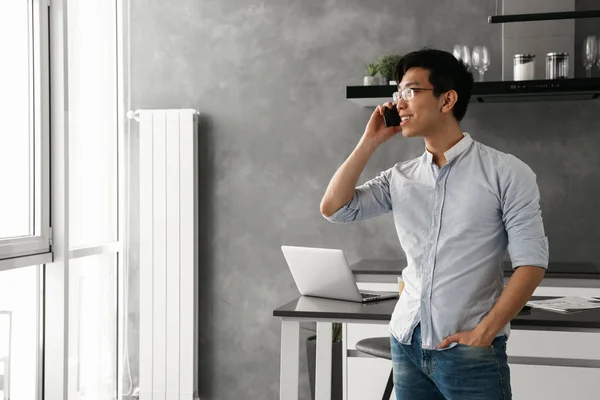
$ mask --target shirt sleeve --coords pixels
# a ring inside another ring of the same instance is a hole
[[[512,263],[513,269],[524,265],[538,266],[548,268],[549,250],[548,240],[545,235],[539,202],[540,196],[535,173],[523,162],[515,157],[511,157],[508,162],[504,177],[502,203],[503,220],[508,238],[508,250]]]
[[[353,198],[332,215],[325,218],[331,222],[338,223],[351,223],[375,217],[388,212],[392,210],[390,191],[390,179],[391,169],[383,172],[378,176],[355,188]]]

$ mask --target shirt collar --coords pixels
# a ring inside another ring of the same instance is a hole
[[[465,132],[463,134],[464,137],[451,148],[444,152],[444,155],[448,163],[449,163],[454,159],[464,152],[472,144],[473,140],[469,134]],[[433,163],[433,154],[425,148],[425,155],[428,163]]]

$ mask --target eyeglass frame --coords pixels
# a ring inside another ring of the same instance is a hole
[[[432,91],[435,89],[433,88],[418,88],[408,87],[401,90],[402,91],[397,91],[393,93],[392,98],[394,102],[398,102],[400,98],[406,101],[412,100],[414,98],[415,92],[424,91]],[[412,93],[412,95],[408,96],[408,93]],[[398,96],[399,98],[396,97]]]

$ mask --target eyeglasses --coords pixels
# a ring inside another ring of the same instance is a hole
[[[424,91],[435,90],[431,88],[414,88],[408,87],[410,88],[405,88],[402,90],[398,92],[394,92],[393,95],[393,102],[397,102],[401,99],[405,100],[406,101],[410,100],[414,98],[415,92],[422,91]]]

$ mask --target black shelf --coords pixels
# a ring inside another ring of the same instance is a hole
[[[492,24],[497,23],[529,22],[534,21],[542,21],[557,20],[570,19],[593,18],[600,18],[600,10],[590,10],[586,11],[570,11],[558,12],[538,13],[520,14],[488,16],[488,23]]]
[[[578,78],[574,79],[539,80],[521,81],[501,81],[479,82],[474,83],[470,102],[480,103],[509,102],[543,101],[590,100],[600,98],[600,78]],[[346,86],[346,98],[363,107],[373,107],[391,100],[393,92],[397,90],[395,85],[387,85],[383,86]]]

